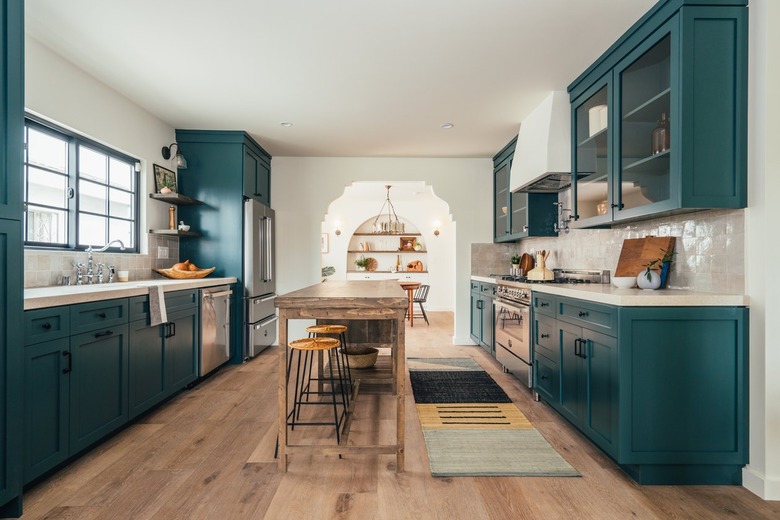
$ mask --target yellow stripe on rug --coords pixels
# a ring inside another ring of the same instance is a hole
[[[466,403],[440,404],[417,404],[417,409],[423,430],[424,429],[535,429],[532,425],[517,407],[511,403]]]

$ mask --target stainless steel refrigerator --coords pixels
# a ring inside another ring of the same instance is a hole
[[[244,201],[244,324],[245,330],[244,339],[244,359],[251,358],[275,342],[277,321],[276,311],[274,303],[275,297],[275,215],[272,209],[251,198]]]

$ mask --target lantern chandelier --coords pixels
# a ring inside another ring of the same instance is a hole
[[[375,219],[373,225],[373,234],[399,234],[404,232],[404,224],[399,220],[389,196],[391,185],[385,185],[387,192],[386,198]],[[387,213],[383,215],[384,208],[387,207]]]

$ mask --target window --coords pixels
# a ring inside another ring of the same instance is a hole
[[[25,126],[24,188],[25,213],[24,222],[25,245],[71,249],[86,249],[89,245],[100,247],[116,239],[122,240],[126,251],[137,252],[138,222],[138,175],[136,171],[138,160],[65,130],[28,117]]]

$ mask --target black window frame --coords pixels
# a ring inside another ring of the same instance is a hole
[[[28,127],[32,127],[37,131],[53,135],[66,141],[68,148],[68,164],[67,168],[68,190],[73,194],[66,197],[68,201],[66,210],[68,215],[67,244],[27,241],[27,227],[29,222],[27,218],[27,207],[29,184],[27,179],[28,171],[27,153],[24,158],[24,191],[23,196],[25,216],[23,233],[25,248],[58,251],[85,251],[88,245],[79,245],[79,186],[81,179],[78,169],[78,155],[80,146],[84,146],[106,155],[110,159],[112,158],[133,165],[132,196],[133,212],[132,219],[124,219],[132,222],[131,227],[135,237],[133,248],[126,244],[124,251],[116,246],[109,247],[105,252],[118,253],[140,253],[140,230],[141,208],[140,185],[140,160],[75,132],[30,114],[25,114],[25,147],[27,142]],[[90,244],[95,247],[101,247],[105,244]],[[107,237],[107,244],[111,238]]]

